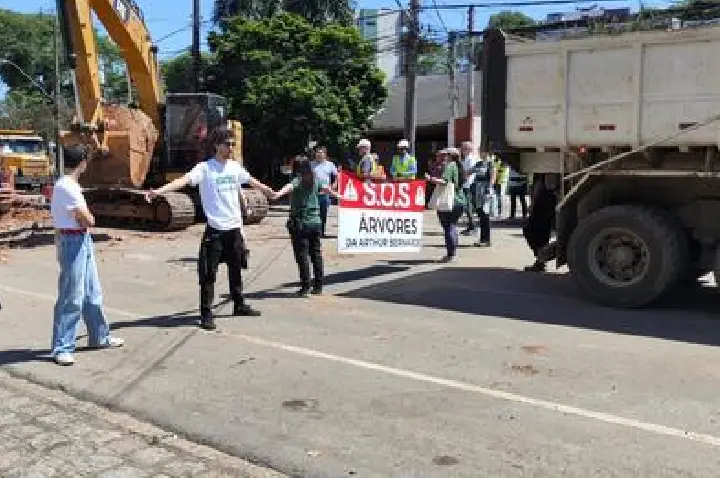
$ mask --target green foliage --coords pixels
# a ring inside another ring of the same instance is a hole
[[[381,71],[375,66],[373,47],[361,38],[357,29],[336,24],[315,27],[297,15],[281,13],[269,19],[250,21],[239,18],[223,23],[221,32],[210,34],[208,44],[218,59],[215,67],[216,89],[231,101],[231,116],[242,121],[246,135],[247,155],[250,162],[261,161],[272,171],[275,163],[282,158],[302,151],[311,139],[337,149],[346,148],[371,124],[370,118],[379,108],[387,95]]]
[[[352,24],[354,2],[346,0],[214,0],[214,17],[216,22],[228,17],[239,16],[247,20],[260,20],[269,18],[282,12],[297,14],[312,23],[318,25],[330,22],[336,22],[346,25]]]
[[[0,57],[13,62],[44,89],[48,93],[53,94],[55,89],[55,57],[54,44],[55,16],[47,14],[26,14],[0,9]],[[10,64],[0,65],[0,80],[8,86],[9,92],[6,98],[0,102],[0,122],[8,127],[20,127],[52,132],[53,106],[19,70]],[[98,35],[97,44],[100,67],[105,76],[104,95],[106,100],[124,102],[127,97],[127,83],[125,69],[125,63],[117,46],[108,37]],[[60,109],[63,120],[63,127],[68,127],[73,95],[72,88],[67,75],[61,75]],[[63,55],[61,55],[61,72],[66,69]]]
[[[504,29],[508,30],[535,25],[535,20],[522,12],[512,11],[502,11],[489,16],[488,26],[494,28]]]
[[[161,72],[165,82],[165,88],[168,93],[180,93],[193,91],[194,86],[193,77],[193,69],[192,56],[188,52],[166,61],[161,63]],[[213,56],[203,52],[201,59],[201,77],[200,79],[201,91],[205,91],[209,80],[208,73],[211,71],[214,60]]]
[[[43,14],[22,14],[0,8],[0,58],[12,61],[48,91],[54,91],[55,74],[53,41],[54,23],[54,16]],[[23,75],[12,66],[7,64],[0,66],[0,78],[12,90],[30,90],[34,88]]]

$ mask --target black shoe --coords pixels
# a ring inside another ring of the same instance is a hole
[[[217,326],[216,325],[213,317],[211,316],[207,316],[205,317],[201,317],[201,320],[200,327],[205,330],[209,331],[216,330]]]
[[[235,304],[233,311],[233,316],[256,317],[261,316],[261,312],[254,309],[248,305],[243,303],[244,304]]]
[[[545,272],[546,268],[545,264],[544,262],[536,261],[533,265],[525,267],[524,270],[527,272]]]
[[[297,297],[304,298],[305,298],[309,297],[310,293],[310,288],[305,286],[296,292]]]
[[[461,235],[466,236],[470,236],[474,234],[476,230],[475,228],[467,228],[461,232]]]
[[[321,295],[323,292],[323,287],[320,285],[315,285],[312,289],[311,293],[314,295]]]

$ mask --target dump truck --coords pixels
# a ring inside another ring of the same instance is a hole
[[[496,29],[485,32],[483,47],[481,134],[483,147],[499,155],[522,172],[562,175],[562,185],[556,213],[556,239],[543,253],[559,267],[567,265],[574,282],[593,300],[612,307],[642,307],[712,271],[720,281],[720,162],[718,158],[720,107],[720,26],[638,32],[549,41],[520,39]]]
[[[0,129],[0,162],[13,172],[15,187],[19,189],[39,189],[53,181],[54,165],[48,149],[48,143],[36,131],[28,130],[18,130]]]

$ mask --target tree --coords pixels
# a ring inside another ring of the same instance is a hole
[[[298,14],[313,24],[323,24],[329,22],[336,22],[346,25],[352,24],[354,2],[346,0],[215,0],[214,9],[214,18],[216,22],[229,17],[238,16],[250,20],[259,20],[269,18],[282,12]]]
[[[45,14],[23,14],[7,10],[0,9],[0,44],[2,48],[1,57],[11,61],[17,65],[47,91],[54,91],[55,78],[54,53],[53,47],[54,16]],[[35,88],[15,67],[6,64],[0,67],[0,79],[12,90],[22,90],[29,91]]]
[[[535,20],[522,12],[512,11],[502,11],[490,16],[488,26],[492,28],[497,28],[507,30],[531,26],[536,24]]]
[[[311,139],[326,144],[337,151],[352,144],[370,125],[372,116],[381,106],[387,94],[382,73],[375,65],[373,47],[361,38],[357,29],[334,24],[314,26],[298,15],[281,13],[269,19],[249,21],[238,18],[223,23],[219,33],[211,33],[208,42],[217,59],[215,67],[216,89],[229,99],[231,116],[242,121],[246,137],[247,155],[251,167],[262,161],[266,167],[267,175],[271,175],[280,159],[303,151]]]
[[[189,92],[193,91],[194,86],[193,75],[193,62],[192,57],[188,52],[181,55],[161,63],[161,70],[165,83],[165,88],[168,93],[176,93]],[[203,52],[201,59],[201,76],[200,80],[201,90],[205,90],[209,81],[208,74],[213,68],[213,56]]]

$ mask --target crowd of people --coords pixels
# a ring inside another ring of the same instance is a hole
[[[200,326],[208,331],[216,328],[212,311],[217,273],[220,263],[227,263],[230,292],[234,316],[259,316],[260,312],[245,302],[242,283],[242,271],[248,267],[248,252],[243,225],[242,188],[246,184],[262,192],[272,201],[290,195],[290,205],[287,226],[300,279],[299,297],[322,293],[324,274],[321,240],[325,236],[331,197],[338,199],[337,186],[339,168],[327,158],[327,150],[322,146],[315,148],[313,161],[303,157],[294,162],[290,181],[277,191],[257,180],[238,162],[231,160],[236,140],[232,129],[220,128],[210,135],[211,157],[197,165],[185,175],[161,187],[146,192],[146,200],[151,201],[159,195],[197,185],[207,222],[199,247],[198,269]],[[459,239],[458,224],[463,215],[468,219],[464,235],[477,233],[476,246],[491,247],[491,216],[501,214],[504,191],[520,200],[523,216],[529,214],[523,231],[537,261],[525,270],[542,271],[545,266],[540,251],[550,241],[558,183],[554,175],[542,175],[534,180],[529,211],[525,202],[528,186],[526,178],[482,151],[476,156],[473,145],[467,142],[459,149],[451,147],[440,150],[427,165],[428,192],[439,186],[452,189],[453,203],[437,213],[444,232],[446,252],[443,262],[456,262]],[[83,318],[88,330],[90,348],[121,347],[125,341],[112,335],[103,308],[102,293],[90,229],[96,222],[85,201],[79,179],[87,168],[90,152],[84,145],[75,145],[65,150],[66,173],[54,186],[51,202],[51,213],[56,233],[57,260],[60,266],[57,301],[55,305],[51,350],[54,360],[61,365],[73,365],[78,322]],[[357,144],[358,156],[350,167],[359,177],[381,179],[387,177],[369,140],[362,140]],[[418,163],[406,140],[401,140],[390,163],[390,177],[400,181],[417,179]],[[516,212],[513,202],[511,217]]]

